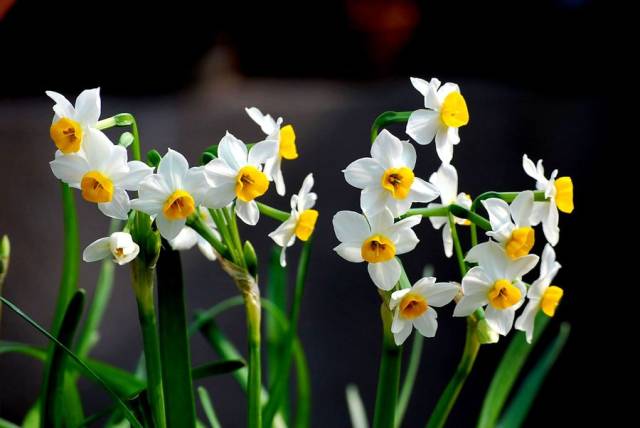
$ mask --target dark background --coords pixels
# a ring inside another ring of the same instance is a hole
[[[341,209],[358,209],[358,191],[345,184],[340,171],[355,158],[367,156],[369,128],[374,118],[384,110],[412,110],[422,107],[422,97],[409,85],[409,75],[460,83],[472,117],[452,160],[460,174],[460,189],[476,195],[486,190],[521,190],[534,184],[521,169],[521,154],[544,159],[548,173],[555,168],[574,178],[576,211],[570,215],[560,214],[561,238],[556,250],[563,267],[555,282],[565,289],[565,298],[542,343],[548,342],[562,320],[572,323],[571,339],[535,401],[527,426],[564,426],[583,418],[592,423],[622,416],[607,382],[622,363],[613,360],[611,323],[621,322],[614,313],[621,296],[602,297],[607,267],[615,267],[616,251],[593,209],[592,194],[608,186],[604,170],[612,162],[607,149],[615,142],[610,94],[622,89],[611,79],[616,67],[606,53],[615,36],[604,30],[613,18],[611,3],[581,0],[545,1],[444,2],[384,1],[226,3],[183,1],[166,5],[118,2],[37,2],[0,0],[0,169],[1,188],[0,233],[9,233],[13,243],[12,265],[3,294],[45,325],[50,324],[60,272],[62,225],[57,183],[47,167],[54,150],[48,136],[52,103],[43,95],[46,89],[60,91],[72,99],[84,88],[102,86],[103,118],[126,110],[137,115],[144,149],[175,147],[195,163],[203,147],[217,142],[227,129],[246,141],[255,141],[262,135],[242,109],[253,104],[295,125],[301,157],[283,167],[289,195],[309,171],[315,172],[320,215],[299,332],[308,354],[313,386],[313,425],[317,427],[349,427],[343,389],[350,381],[358,385],[371,417],[375,393],[379,347],[378,296],[363,266],[345,262],[330,250],[337,243],[331,226],[331,215]],[[422,364],[405,426],[422,426],[453,371],[462,348],[464,320],[450,318],[451,308],[441,309],[438,337],[426,341]],[[114,293],[94,356],[132,370],[141,350],[135,305],[126,268],[119,268]],[[2,355],[0,359],[0,416],[18,422],[37,395],[41,380],[41,365],[22,356]],[[483,349],[448,423],[451,427],[473,426],[490,378],[509,339]],[[207,307],[236,292],[219,270],[194,250],[183,256],[191,311]],[[455,262],[443,257],[441,237],[426,220],[418,228],[422,240],[417,249],[403,259],[413,283],[425,264],[432,263],[440,280],[459,280]],[[243,426],[245,399],[232,379],[228,378],[205,382],[224,426]],[[92,205],[78,202],[83,247],[106,232],[108,222]],[[43,344],[43,339],[24,322],[4,310],[0,338]],[[253,242],[265,262],[271,242],[265,235],[277,225],[264,217],[256,228],[243,227],[241,232]],[[434,146],[418,147],[417,175],[426,179],[438,167]],[[236,311],[223,316],[222,326],[241,348],[244,335],[244,316]],[[82,383],[87,413],[102,408],[108,400],[96,386]],[[98,265],[81,265],[81,286],[92,293]],[[193,358],[197,364],[215,357],[199,337],[194,344]],[[267,202],[286,210],[289,202],[271,192]],[[293,264],[300,245],[288,254]],[[402,138],[406,138],[401,127],[391,129]]]

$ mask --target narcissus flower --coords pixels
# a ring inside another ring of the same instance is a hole
[[[458,144],[460,140],[458,131],[459,127],[466,125],[470,119],[465,100],[457,84],[447,83],[441,86],[441,82],[433,77],[429,82],[418,78],[411,78],[411,83],[424,97],[426,109],[420,109],[413,112],[407,122],[406,133],[420,144],[425,145],[431,143],[435,138],[437,154],[443,163],[450,163],[453,156],[453,146]]]
[[[65,155],[56,151],[56,157],[50,164],[53,174],[59,179],[75,188],[81,189],[83,198],[90,202],[97,203],[100,210],[107,216],[118,219],[126,220],[130,207],[130,201],[126,190],[136,191],[141,180],[152,173],[152,169],[142,162],[136,161],[127,162],[127,153],[125,147],[113,145],[103,132],[89,128],[84,135],[83,153]]]
[[[386,130],[383,130],[374,141],[371,148],[371,157],[358,159],[350,164],[344,171],[346,181],[353,186],[362,190],[361,195],[361,205],[363,212],[369,216],[373,216],[388,208],[395,218],[409,210],[413,202],[430,202],[438,196],[438,191],[433,185],[415,176],[413,171],[416,161],[416,154],[415,149],[410,143],[401,141]]]
[[[375,285],[381,289],[387,291],[393,288],[400,278],[401,272],[401,265],[395,256],[413,250],[419,241],[412,227],[420,223],[421,216],[410,216],[394,224],[394,216],[386,209],[375,216],[367,217],[359,213],[351,211],[340,211],[333,217],[333,224],[336,235],[341,244],[333,249],[347,261],[358,263],[367,261],[368,265],[368,271]]]
[[[183,155],[169,148],[167,154],[163,157],[158,166],[157,173],[148,176],[141,182],[138,190],[139,198],[131,201],[132,208],[146,213],[155,218],[156,225],[161,235],[171,242],[184,228],[188,217],[195,213],[202,199],[203,192],[207,189],[202,167],[190,168],[187,161]]]
[[[489,327],[501,335],[506,335],[513,325],[515,312],[523,303],[527,291],[521,280],[522,276],[529,272],[538,263],[538,255],[528,255],[512,260],[500,245],[492,241],[488,241],[475,246],[468,253],[465,260],[479,265],[469,270],[462,280],[462,288],[464,295],[455,307],[454,316],[470,316],[476,309],[486,306],[485,318]]]
[[[177,251],[188,250],[197,245],[201,253],[210,261],[215,261],[217,257],[213,248],[209,242],[203,238],[194,230],[190,226],[185,226],[174,239],[170,240],[169,242],[172,248]],[[210,228],[217,239],[220,239],[220,235],[210,214],[205,207],[199,207],[197,211],[199,216],[203,219],[204,223]]]
[[[399,290],[392,293],[389,306],[394,313],[391,329],[396,345],[401,346],[415,327],[421,335],[431,338],[435,336],[437,328],[437,314],[434,308],[444,306],[453,300],[458,291],[458,286],[452,283],[435,283],[436,279],[432,276],[418,280],[411,288]]]
[[[113,261],[119,265],[123,265],[128,263],[136,258],[139,252],[139,246],[133,240],[130,234],[125,232],[116,232],[107,237],[101,238],[95,241],[85,248],[82,259],[86,262],[91,262],[101,260],[111,256],[113,257]]]
[[[536,166],[525,154],[523,157],[523,167],[527,175],[535,179],[537,189],[545,192],[546,201],[535,203],[532,216],[532,223],[536,225],[542,222],[544,234],[549,243],[555,247],[559,239],[559,229],[558,225],[559,217],[558,210],[566,213],[570,213],[574,210],[573,195],[573,185],[572,180],[569,176],[556,178],[559,171],[554,170],[548,180],[545,176],[542,158],[538,161]]]
[[[318,216],[318,211],[312,209],[317,199],[316,193],[310,191],[314,183],[313,175],[309,173],[304,180],[298,195],[294,194],[291,198],[291,216],[285,221],[274,231],[268,235],[282,248],[280,259],[280,263],[283,267],[286,266],[285,250],[295,243],[296,237],[302,241],[307,241],[313,233]]]
[[[523,311],[516,321],[515,328],[525,332],[527,341],[531,343],[533,335],[535,320],[538,311],[542,310],[544,314],[550,317],[554,316],[556,309],[564,293],[563,289],[551,284],[561,266],[556,260],[556,256],[552,246],[547,244],[543,251],[539,278],[530,286],[527,294],[528,302]]]
[[[235,211],[240,219],[250,225],[256,225],[259,219],[259,211],[255,198],[263,195],[269,189],[269,178],[262,170],[262,164],[270,155],[269,146],[256,145],[249,151],[243,142],[228,132],[220,142],[218,148],[218,157],[207,164],[204,169],[206,178],[210,184],[210,188],[205,196],[204,205],[211,208],[221,208],[227,206],[235,200]]]
[[[533,247],[535,240],[535,234],[534,230],[531,226],[531,217],[534,204],[534,196],[532,191],[523,191],[516,197],[510,205],[498,198],[492,198],[482,201],[489,215],[492,228],[487,234],[501,244],[505,249],[506,253],[512,260],[528,254]]]
[[[437,172],[433,173],[430,178],[430,181],[435,187],[439,191],[441,203],[430,203],[427,208],[436,208],[456,204],[468,209],[471,207],[472,202],[470,196],[465,193],[458,193],[458,177],[456,169],[451,164],[442,164]],[[451,228],[447,217],[428,217],[436,230],[442,228],[442,236],[445,255],[450,258],[453,253],[453,240],[451,232]],[[469,220],[459,218],[454,216],[454,220],[456,224],[465,225],[470,225]]]
[[[56,146],[64,154],[76,153],[81,150],[83,141],[88,129],[95,127],[100,115],[101,107],[99,88],[85,90],[77,97],[75,106],[70,103],[64,96],[56,92],[46,90],[46,94],[55,101],[53,122],[50,128],[50,135]]]
[[[248,115],[260,126],[262,130],[267,136],[265,140],[256,144],[256,146],[262,146],[261,149],[266,150],[270,153],[265,162],[264,171],[267,176],[273,180],[276,186],[277,193],[283,197],[285,194],[285,185],[281,169],[282,159],[293,160],[299,158],[295,141],[296,137],[293,126],[289,124],[281,127],[283,120],[280,116],[276,121],[268,114],[263,114],[257,107],[244,108]]]

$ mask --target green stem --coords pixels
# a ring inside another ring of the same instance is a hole
[[[467,328],[466,337],[463,354],[455,373],[438,401],[434,410],[427,424],[427,428],[440,428],[444,426],[451,410],[474,364],[480,345],[475,332],[475,322],[470,316],[467,319]]]
[[[461,277],[464,277],[467,271],[467,268],[464,260],[464,256],[463,252],[459,238],[455,221],[453,215],[449,214],[449,224],[457,260],[461,275]]]
[[[249,355],[248,380],[248,426],[251,428],[259,428],[262,426],[261,397],[262,386],[261,379],[261,350],[260,352],[261,340],[260,323],[261,315],[260,298],[249,291],[243,293],[247,318],[248,334]]]
[[[434,208],[416,208],[410,209],[404,214],[399,218],[406,218],[415,215],[420,215],[424,217],[445,217],[449,215],[449,207],[445,206]]]
[[[234,263],[242,267],[246,267],[246,262],[243,253],[243,249],[236,220],[235,212],[234,212],[232,207],[227,207],[222,209],[222,212],[230,234],[228,242],[234,249],[236,253],[236,257]]]
[[[132,146],[132,153],[134,160],[141,161],[141,147],[137,123],[135,117],[129,113],[121,113],[114,116],[98,121],[96,128],[101,130],[111,128],[116,126],[120,127],[125,126],[130,126],[134,139]]]
[[[424,341],[424,337],[419,334],[413,334],[413,342],[404,382],[402,386],[396,410],[395,421],[395,427],[397,428],[401,427],[404,416],[409,403],[418,371],[421,358]]]
[[[403,123],[407,122],[410,116],[413,112],[410,111],[400,112],[387,111],[379,115],[375,120],[372,126],[371,131],[371,143],[373,144],[378,135],[379,130],[391,124],[398,123]]]
[[[290,217],[290,213],[271,207],[263,203],[257,202],[260,213],[279,221],[284,222]]]
[[[390,428],[394,427],[396,406],[398,395],[400,373],[402,348],[396,345],[394,339],[391,329],[392,320],[393,316],[387,304],[384,300],[380,308],[383,332],[382,351],[378,380],[373,425],[374,428]]]
[[[156,426],[162,428],[166,427],[165,418],[165,410],[159,340],[156,322],[153,294],[153,269],[148,268],[136,259],[133,263],[133,284],[137,300],[139,318],[142,335],[149,397]]]
[[[226,246],[221,242],[217,238],[207,224],[197,215],[191,215],[187,221],[187,225],[193,229],[208,242],[212,245],[216,252],[224,257],[224,256],[228,255],[228,250]]]

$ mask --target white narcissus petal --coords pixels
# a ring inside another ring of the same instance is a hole
[[[506,274],[507,279],[511,280],[520,278],[534,268],[538,262],[539,258],[538,256],[533,254],[528,254],[530,255],[523,256],[510,262],[507,267]]]
[[[417,217],[422,218],[419,216],[413,216],[399,222],[394,225],[394,217],[389,209],[384,209],[374,216],[368,216],[367,218],[371,227],[372,233],[379,233],[392,235],[402,229],[411,226],[415,220],[411,217]],[[390,235],[389,238],[393,238]]]
[[[420,109],[413,112],[409,117],[406,128],[406,132],[413,140],[422,145],[426,145],[432,142],[440,126],[440,116],[438,112],[424,109]]]
[[[248,163],[252,165],[257,166],[264,163],[269,159],[274,158],[279,158],[279,145],[277,141],[273,140],[265,140],[255,144],[249,151],[248,156]]]
[[[439,196],[439,192],[437,188],[433,185],[421,179],[422,178],[415,177],[411,187],[411,196],[412,202],[421,202],[425,203],[430,202],[437,198]]]
[[[235,181],[231,181],[224,184],[220,183],[208,189],[208,190],[203,197],[202,204],[209,208],[222,208],[227,206],[236,198],[235,185]]]
[[[526,339],[528,343],[532,343],[533,331],[534,331],[535,319],[538,312],[540,303],[536,298],[535,300],[530,300],[521,314],[515,321],[515,329],[526,332]]]
[[[168,148],[167,154],[163,157],[158,166],[158,174],[164,178],[169,188],[172,192],[183,187],[183,179],[189,169],[188,163],[185,157],[178,152]]]
[[[448,282],[446,283],[435,283],[426,285],[424,291],[424,295],[427,300],[429,306],[436,307],[441,307],[451,302],[455,297],[459,290],[458,285]],[[416,285],[421,281],[420,279]]]
[[[554,250],[552,246],[548,244],[546,244],[543,251],[541,259],[540,276],[541,277],[547,276],[552,269],[557,265],[556,260],[556,255]]]
[[[388,291],[393,288],[400,278],[401,272],[401,266],[397,259],[394,258],[385,262],[375,263],[368,263],[368,271],[375,285],[382,290]]]
[[[247,164],[248,154],[246,146],[243,142],[227,131],[226,135],[221,140],[218,147],[218,157],[228,164],[233,170],[237,171]]]
[[[493,284],[493,280],[488,277],[483,267],[479,266],[475,266],[469,270],[462,280],[462,289],[465,295],[481,295],[485,297]]]
[[[465,257],[465,261],[479,264],[483,269],[488,278],[492,281],[505,278],[507,267],[510,260],[501,246],[493,241],[487,241],[471,248]]]
[[[407,294],[413,290],[410,288],[405,288],[407,289],[403,289],[395,291],[391,294],[389,302],[389,306],[390,310],[395,310],[398,305],[404,297]]]
[[[169,220],[164,217],[164,215],[158,215],[155,220],[157,226],[160,233],[166,240],[170,241],[174,239],[180,232],[184,228],[186,223],[186,219],[173,220]]]
[[[370,158],[361,158],[351,163],[343,170],[345,178],[348,184],[360,189],[363,189],[367,187],[379,186],[384,170],[377,160]]]
[[[137,191],[139,188],[142,181],[148,176],[153,173],[153,169],[144,163],[139,161],[129,161],[128,166],[129,172],[116,176],[111,176],[115,184],[129,191]]]
[[[340,211],[333,216],[333,225],[336,236],[340,242],[347,242],[351,243],[355,242],[361,245],[368,238],[371,233],[371,230],[365,216],[359,213],[352,211]]]
[[[162,205],[171,194],[172,194],[173,190],[169,188],[168,184],[162,175],[152,174],[143,179],[138,188],[138,192],[140,199],[147,201],[154,201]]]
[[[405,322],[403,329],[397,333],[394,333],[394,341],[398,347],[399,346],[402,345],[410,335],[412,331],[412,325],[410,322],[406,323]]]
[[[100,88],[95,88],[93,89],[87,89],[80,93],[76,100],[75,106],[76,114],[76,120],[81,123],[90,126],[94,126],[99,119],[101,111]]]
[[[114,145],[103,132],[92,128],[90,128],[85,131],[82,147],[88,163],[93,168],[91,169],[102,171],[108,164],[114,149]]]
[[[426,96],[429,91],[431,88],[429,83],[425,80],[420,78],[410,77],[410,81],[414,88],[424,96]]]
[[[83,177],[89,170],[89,165],[84,157],[76,154],[71,154],[69,155],[60,155],[50,162],[51,169],[55,177],[71,186],[71,187],[78,188],[80,187],[80,183]]]
[[[434,308],[429,307],[426,312],[422,315],[418,317],[413,320],[413,324],[422,336],[429,338],[434,337],[436,333],[437,329],[437,313]]]
[[[443,103],[447,96],[453,92],[460,92],[459,86],[454,83],[448,82],[443,85],[437,90],[437,95],[440,102],[441,103]]]
[[[279,157],[276,161],[276,166],[273,171],[272,177],[274,182],[276,186],[276,191],[280,196],[284,196],[286,192],[285,184],[281,168],[281,160]]]
[[[446,163],[442,163],[437,172],[431,175],[430,180],[431,183],[436,186],[440,194],[442,204],[449,205],[455,202],[458,185],[458,177],[457,170],[451,165]]]
[[[546,216],[542,221],[543,229],[544,234],[548,242],[553,246],[557,244],[559,240],[559,229],[558,225],[559,219],[559,215],[557,207],[554,200],[550,200],[548,204]]]
[[[411,322],[408,322],[399,316],[399,311],[397,310],[395,311],[394,312],[394,316],[392,322],[391,328],[391,332],[395,334],[401,332],[406,326],[408,323],[410,328],[411,326]]]
[[[444,164],[448,164],[451,162],[453,155],[453,141],[449,140],[449,135],[448,128],[440,125],[435,135],[436,146],[436,150],[439,158]]]
[[[130,201],[130,207],[135,210],[143,212],[151,216],[157,215],[161,213],[163,208],[163,202],[155,200],[138,198]]]
[[[381,131],[374,141],[371,147],[371,156],[380,163],[381,167],[385,169],[395,166],[395,161],[401,158],[403,148],[401,141],[387,130]]]
[[[398,167],[406,167],[412,170],[415,168],[416,160],[417,157],[415,148],[412,144],[407,141],[401,141],[402,149],[401,155],[399,161]]]
[[[364,261],[364,260],[361,254],[361,245],[357,245],[353,243],[342,243],[333,249],[339,255],[346,260],[350,262],[359,263]]]
[[[73,105],[68,101],[68,99],[61,94],[53,91],[45,91],[46,95],[50,97],[56,104],[54,107],[55,114],[60,117],[75,118],[75,109]]]
[[[105,237],[99,239],[95,241],[85,248],[83,252],[83,260],[86,262],[91,262],[101,260],[111,255],[110,244],[110,237]]]
[[[456,304],[453,315],[455,317],[465,317],[470,315],[477,309],[487,304],[488,302],[486,295],[474,294],[476,295],[464,295],[460,301]]]
[[[189,169],[183,178],[183,190],[187,191],[194,199],[196,205],[199,205],[205,197],[210,188],[209,184],[204,171],[204,167],[194,167]]]
[[[445,255],[448,258],[452,257],[453,253],[453,239],[449,222],[446,220],[442,232],[442,236],[443,244]]]
[[[541,181],[545,179],[543,174],[542,176],[534,164],[525,153],[523,156],[523,168],[526,174],[537,181]],[[541,163],[538,165],[542,165]]]
[[[206,258],[211,261],[215,261],[217,258],[215,251],[212,246],[208,242],[203,239],[199,239],[197,244],[200,251],[205,257]]]
[[[123,220],[127,220],[129,211],[131,207],[130,201],[127,192],[123,189],[116,188],[111,201],[106,203],[99,203],[98,207],[103,214],[111,218]]]
[[[238,171],[229,166],[223,159],[217,158],[206,164],[203,171],[211,185],[215,187],[222,184],[231,182],[235,184],[235,181]]]
[[[169,242],[173,250],[179,251],[184,250],[188,250],[192,248],[197,244],[199,239],[199,235],[196,231],[189,227],[184,227],[176,237]]]
[[[295,216],[291,215],[287,220],[279,225],[276,230],[275,230],[267,235],[278,245],[282,247],[288,246],[291,238],[295,236],[295,230],[297,222]]]
[[[298,213],[311,208],[314,206],[317,199],[317,194],[311,191],[314,184],[313,174],[309,173],[305,178],[302,185],[300,190],[297,195],[292,196],[292,209],[297,209]],[[293,204],[294,196],[296,196],[296,202],[297,203]]]
[[[510,205],[510,209],[513,219],[515,222],[516,226],[521,227],[529,226],[534,203],[534,196],[532,191],[524,191],[519,193]]]
[[[380,187],[368,187],[363,189],[360,196],[360,203],[362,211],[368,216],[373,216],[378,214],[388,206],[389,193],[384,189]]]
[[[393,217],[388,216],[385,223],[380,223],[381,229],[378,230],[390,230],[390,234],[399,233],[404,230],[412,228],[417,225],[421,223],[422,216],[418,215],[412,215],[401,220],[393,224]]]
[[[402,229],[398,234],[395,245],[396,250],[396,254],[403,254],[412,251],[416,247],[420,240],[418,238],[415,232],[411,229]]]
[[[513,325],[515,314],[515,310],[511,308],[503,309],[502,310],[496,309],[489,305],[485,311],[485,318],[489,327],[495,331],[499,334],[503,336],[507,335],[511,329]]]
[[[531,225],[534,226],[538,225],[547,215],[548,206],[549,202],[535,202],[532,211],[531,216],[529,220]]]
[[[494,232],[498,230],[503,227],[507,223],[511,223],[511,215],[510,211],[509,206],[506,202],[500,199],[496,198],[492,198],[481,201],[488,213],[491,225]]]
[[[269,135],[276,131],[276,123],[270,115],[263,115],[259,109],[255,107],[245,108],[245,110],[251,118],[255,122],[260,126],[262,131],[267,135]]]
[[[235,208],[236,213],[241,220],[247,224],[253,226],[257,224],[259,220],[259,210],[257,204],[254,200],[247,202],[241,200],[237,200]]]
[[[447,138],[452,144],[457,145],[460,141],[459,132],[459,128],[451,127],[449,127],[447,131]]]

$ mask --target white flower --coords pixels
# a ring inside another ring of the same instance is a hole
[[[207,190],[206,181],[201,167],[189,168],[188,163],[183,155],[169,148],[167,154],[163,157],[158,166],[157,173],[148,176],[141,182],[138,190],[139,198],[131,201],[132,208],[146,213],[155,218],[156,225],[161,235],[166,239],[170,241],[176,237],[185,226],[187,217],[194,213],[202,198],[202,193]]]
[[[569,176],[556,178],[558,171],[554,170],[548,180],[545,176],[542,159],[538,160],[537,167],[525,154],[523,157],[523,167],[527,175],[535,179],[537,189],[545,192],[546,201],[538,202],[535,203],[531,221],[534,226],[542,222],[544,234],[549,243],[555,247],[559,239],[559,230],[558,223],[559,217],[558,210],[566,213],[570,213],[574,210],[573,197],[573,183]]]
[[[124,147],[112,144],[105,134],[98,130],[89,128],[85,133],[82,153],[64,155],[60,152],[56,152],[56,159],[50,162],[50,166],[55,176],[72,187],[81,189],[83,198],[87,201],[97,203],[100,210],[107,216],[118,219],[126,220],[130,209],[130,201],[126,190],[135,191],[142,179],[152,173],[152,169],[142,162],[136,161],[127,162],[127,153]]]
[[[91,262],[101,260],[113,255],[113,261],[119,265],[124,265],[135,259],[139,252],[139,246],[133,240],[130,234],[125,232],[114,232],[108,237],[101,238],[95,241],[85,248],[82,259],[86,262]]]
[[[56,92],[46,90],[46,94],[55,101],[53,122],[50,128],[50,135],[55,144],[60,151],[65,154],[76,153],[81,150],[84,138],[89,128],[94,128],[100,116],[101,106],[99,88],[85,90],[77,97],[75,107],[62,95]]]
[[[507,256],[503,248],[492,240],[475,246],[469,252],[465,260],[479,265],[469,270],[462,280],[462,288],[464,295],[457,305],[454,311],[454,316],[469,316],[477,309],[488,304],[485,314],[485,318],[489,327],[504,336],[509,332],[513,324],[515,312],[523,303],[526,293],[526,289],[520,278],[532,269],[538,263],[538,255],[529,255],[513,260]]]
[[[176,237],[169,241],[172,248],[177,251],[192,249],[197,244],[200,251],[208,260],[215,261],[217,257],[213,248],[209,242],[203,238],[194,230],[190,226],[185,226]],[[210,214],[207,209],[203,207],[198,207],[198,213],[206,225],[210,228],[217,239],[220,239],[220,235]]]
[[[440,194],[441,204],[435,203],[428,204],[428,208],[436,208],[456,204],[468,209],[471,207],[472,202],[470,196],[465,193],[458,193],[458,177],[456,169],[451,164],[442,164],[437,172],[433,173],[430,178],[430,182],[436,187]],[[453,240],[448,217],[429,217],[432,224],[435,229],[440,229],[442,226],[442,236],[445,254],[447,257],[451,257],[453,253]],[[470,221],[466,219],[462,219],[454,216],[454,220],[456,224],[465,225],[469,225]]]
[[[458,286],[452,283],[435,283],[436,277],[427,277],[419,280],[410,288],[399,290],[392,293],[389,306],[394,313],[391,329],[396,345],[401,346],[415,327],[421,335],[431,338],[435,336],[437,328],[437,314],[434,308],[444,306],[453,300],[458,291]]]
[[[312,209],[317,199],[316,193],[310,191],[314,183],[313,174],[308,174],[304,181],[298,194],[291,195],[291,216],[285,221],[274,231],[268,235],[282,248],[280,259],[280,263],[284,268],[286,265],[285,250],[294,244],[296,237],[303,241],[307,241],[313,232],[318,216],[318,211]]]
[[[492,198],[482,201],[483,204],[489,215],[492,231],[487,232],[487,235],[493,238],[504,247],[507,255],[513,259],[529,254],[535,242],[535,234],[534,230],[531,226],[531,217],[534,204],[534,196],[532,191],[524,191],[519,193],[510,205],[498,198]]]
[[[204,205],[210,208],[222,208],[236,200],[235,211],[240,219],[250,225],[256,225],[259,219],[259,210],[255,198],[263,195],[269,187],[268,177],[262,171],[261,165],[268,157],[270,153],[267,146],[256,145],[249,151],[244,143],[228,132],[220,141],[218,148],[218,158],[211,161],[204,167],[205,175],[211,186],[205,196]]]
[[[244,108],[248,115],[260,126],[262,130],[267,136],[265,140],[256,144],[256,146],[264,146],[260,148],[268,151],[269,155],[265,162],[264,171],[267,176],[275,182],[277,193],[283,197],[285,194],[285,185],[281,169],[282,159],[293,160],[298,157],[297,148],[295,142],[296,137],[292,125],[286,125],[281,127],[283,120],[280,116],[276,122],[269,114],[263,115],[257,107]]]
[[[429,82],[418,78],[411,78],[412,85],[424,96],[426,109],[420,109],[413,112],[407,122],[406,133],[421,145],[429,144],[435,137],[437,154],[443,163],[450,163],[453,156],[453,145],[457,145],[460,141],[458,128],[467,124],[469,120],[469,116],[465,100],[461,94],[458,85],[451,83],[446,83],[440,87],[441,83],[437,78],[432,78]]]
[[[542,310],[547,316],[552,317],[564,293],[562,289],[554,285],[550,285],[559,270],[561,266],[555,259],[556,256],[552,246],[547,244],[543,251],[539,278],[530,286],[527,295],[529,300],[522,313],[515,322],[515,328],[525,332],[527,341],[531,343],[533,335],[535,320],[538,311]]]
[[[415,233],[411,228],[420,223],[421,217],[416,215],[404,219],[394,224],[394,217],[387,208],[371,218],[352,211],[340,211],[333,217],[333,224],[336,235],[341,244],[333,249],[347,261],[358,263],[368,261],[368,271],[375,285],[381,289],[387,291],[393,288],[400,278],[401,272],[401,264],[394,256],[412,251],[419,241]]]
[[[353,162],[343,171],[347,182],[357,188],[362,189],[361,196],[361,206],[364,213],[368,216],[373,216],[388,208],[396,218],[409,210],[413,202],[430,202],[438,196],[437,190],[434,186],[419,178],[414,176],[413,170],[416,162],[416,154],[415,149],[410,143],[401,141],[386,130],[383,130],[374,141],[371,148],[371,157],[359,159]]]

